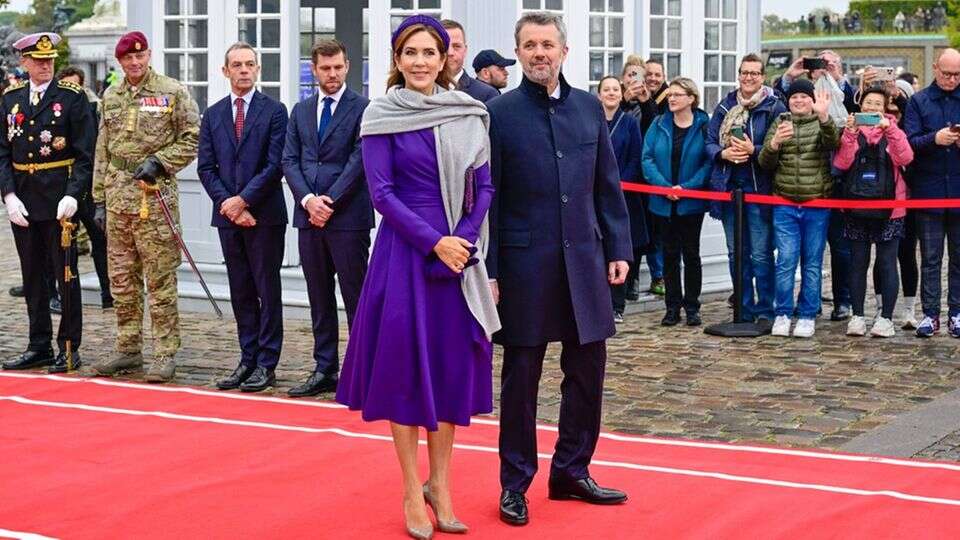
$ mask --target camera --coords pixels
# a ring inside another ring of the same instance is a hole
[[[825,59],[819,58],[814,58],[804,57],[802,63],[803,69],[809,71],[827,69],[828,63]]]

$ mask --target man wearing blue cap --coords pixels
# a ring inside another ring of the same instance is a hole
[[[0,137],[0,189],[12,227],[19,257],[29,320],[29,343],[26,352],[2,364],[4,369],[28,369],[51,365],[50,373],[65,372],[68,368],[66,346],[69,341],[72,351],[72,367],[79,367],[82,361],[76,352],[81,340],[82,316],[79,282],[73,279],[66,285],[64,271],[55,272],[68,309],[61,318],[57,339],[61,353],[55,358],[51,347],[52,331],[48,292],[44,268],[64,268],[64,252],[60,245],[61,219],[72,220],[89,187],[91,179],[95,124],[87,98],[82,88],[67,81],[54,82],[54,60],[58,55],[56,47],[61,40],[57,34],[44,32],[25,36],[12,45],[20,52],[22,66],[29,75],[28,80],[9,87],[0,99],[0,112],[7,122],[6,137]],[[75,249],[71,254],[70,271],[77,276]]]
[[[506,59],[494,50],[486,49],[477,54],[474,59],[472,64],[476,75],[477,80],[483,81],[498,91],[498,95],[508,84],[509,73],[506,68],[515,64],[517,60],[511,59]]]

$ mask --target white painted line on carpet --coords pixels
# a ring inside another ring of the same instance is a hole
[[[807,458],[888,465],[927,469],[947,470],[960,472],[960,465],[863,455],[831,453],[791,449],[682,440],[622,435],[601,431],[600,438],[620,442],[708,449],[732,452],[747,452]],[[217,392],[179,386],[162,386],[115,381],[107,379],[70,377],[29,373],[8,373],[0,372],[0,377],[27,379],[44,379],[58,382],[95,384],[103,386],[172,393],[180,393],[219,398],[269,402],[278,404],[333,409],[346,409],[346,407],[337,403],[258,396],[229,392]],[[494,419],[475,417],[471,421],[479,425],[499,426],[499,421]],[[557,433],[558,427],[538,424],[537,429],[543,431]]]
[[[882,496],[908,501],[960,507],[960,500],[910,494],[892,490],[868,490],[821,484],[794,482],[709,471],[702,471],[646,465],[615,461],[594,460],[591,465],[715,479],[727,481],[863,496]],[[100,413],[155,417],[192,422],[260,428],[273,430],[317,434],[334,434],[346,437],[392,442],[392,438],[388,436],[353,432],[339,428],[318,428],[253,421],[236,420],[216,417],[196,416],[160,411],[148,411],[98,406],[76,403],[36,400],[20,396],[0,396],[0,401],[9,401],[25,405],[81,410]],[[456,449],[498,454],[498,448],[475,445],[453,444]],[[540,459],[549,460],[553,455],[545,453],[537,453]],[[420,444],[425,445],[426,441],[420,440]]]
[[[775,448],[694,441],[686,441],[678,439],[660,439],[652,437],[641,437],[604,432],[600,432],[600,438],[612,441],[667,446],[679,446],[689,448],[702,448],[727,452],[750,452],[762,454],[866,463],[923,469],[936,469],[960,472],[960,466],[943,463],[851,454],[840,454],[783,448]],[[266,402],[271,403],[328,409],[347,409],[343,404],[319,401],[307,401],[261,396],[252,396],[230,392],[216,392],[183,386],[160,386],[116,381],[105,379],[69,377],[28,373],[6,373],[0,372],[0,376],[19,379],[42,379],[60,382],[75,383],[85,383],[157,392],[180,393],[219,398]],[[494,419],[474,417],[471,422],[487,426],[500,426],[500,421]],[[538,424],[536,429],[553,433],[557,432],[556,426],[547,426]]]
[[[0,377],[28,379],[42,379],[68,383],[84,383],[104,386],[169,393],[184,393],[194,395],[246,401],[257,401],[319,408],[340,409],[346,409],[346,406],[336,403],[317,401],[298,401],[291,399],[262,396],[257,396],[232,392],[203,390],[191,387],[154,385],[124,382],[99,378],[86,378],[24,373],[6,373],[0,372]]]
[[[29,540],[56,540],[55,538],[44,536],[40,534],[9,530],[0,528],[0,539]]]

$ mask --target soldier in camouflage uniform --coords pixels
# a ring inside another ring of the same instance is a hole
[[[108,88],[103,97],[99,136],[97,140],[93,178],[93,199],[97,205],[96,220],[106,224],[110,281],[118,324],[115,355],[92,366],[98,375],[108,375],[142,366],[143,280],[146,276],[155,358],[144,374],[148,382],[168,382],[176,372],[174,356],[180,346],[176,272],[181,260],[178,245],[153,194],[143,188],[154,183],[166,201],[175,221],[179,223],[178,191],[175,173],[191,163],[197,155],[199,128],[198,106],[182,83],[154,72],[149,66],[150,53],[145,35],[132,31],[121,38],[114,52],[126,75],[123,81]],[[148,214],[145,218],[141,212],[144,202]]]

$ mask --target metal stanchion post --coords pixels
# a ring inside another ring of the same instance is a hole
[[[733,321],[706,326],[704,332],[708,334],[723,337],[756,337],[770,333],[771,328],[770,324],[757,324],[751,321],[743,321],[742,307],[743,303],[743,256],[744,194],[742,189],[737,188],[732,194],[734,221],[734,275],[733,284],[734,294]]]

